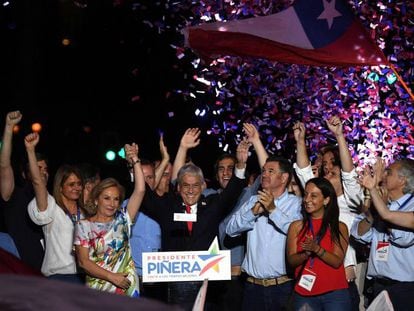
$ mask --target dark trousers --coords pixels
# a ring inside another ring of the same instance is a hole
[[[244,287],[244,294],[242,306],[242,310],[248,311],[255,310],[273,310],[278,311],[283,310],[287,310],[288,306],[289,300],[293,291],[294,281],[290,281],[279,285],[267,286],[267,287],[260,285],[254,284],[249,282],[245,282]]]
[[[360,298],[357,286],[354,280],[350,282],[348,282],[348,288],[349,294],[351,301],[351,310],[354,311],[359,311],[359,308]]]
[[[170,304],[178,305],[185,310],[191,310],[198,293],[199,289],[203,282],[169,282],[167,286],[167,302]]]
[[[85,285],[85,275],[83,274],[55,274],[48,276],[49,279],[62,281],[75,284]]]
[[[157,283],[140,283],[140,296],[143,297],[157,300],[161,301],[165,303],[167,302],[167,294],[166,283],[160,282]],[[141,278],[140,277],[140,282],[141,282]]]
[[[395,311],[405,311],[412,310],[412,302],[414,295],[414,282],[402,282],[394,280],[382,278],[374,278],[372,281],[372,294],[373,294],[369,303],[373,302],[372,301],[381,291],[386,290],[388,293],[392,303]]]
[[[294,297],[294,310],[298,311],[305,310],[310,310],[314,311],[319,310],[324,310],[347,311],[351,311],[351,307],[349,293],[348,289],[338,289],[340,290],[335,290],[322,294],[310,296],[303,296],[295,292]]]
[[[226,311],[240,311],[242,308],[243,292],[245,279],[243,275],[239,276],[232,276],[232,279],[228,281],[222,281],[224,286],[223,285],[223,290],[222,300],[220,304],[221,310]]]
[[[199,290],[203,283],[204,282],[197,281],[195,282],[172,282],[168,283],[167,296],[168,304],[172,304],[177,305],[185,310],[192,310],[195,301],[198,294]],[[209,281],[208,285],[206,298],[204,308],[205,311],[222,311],[221,304],[223,298],[224,289],[223,282],[219,281]]]

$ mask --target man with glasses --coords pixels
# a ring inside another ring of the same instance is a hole
[[[288,193],[287,188],[292,178],[293,170],[291,163],[282,157],[271,156],[266,161],[262,169],[261,180],[261,189],[257,195],[253,195],[231,218],[226,227],[226,233],[231,236],[236,236],[247,231],[247,251],[241,269],[247,273],[242,306],[243,310],[283,310],[287,305],[294,284],[286,268],[285,255],[286,236],[290,223],[301,218],[301,198],[293,194]]]

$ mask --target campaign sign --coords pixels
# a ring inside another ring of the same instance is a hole
[[[229,250],[219,250],[217,241],[216,239],[207,251],[187,251],[165,252],[145,252],[142,254],[143,270],[142,282],[200,281],[207,280],[231,280],[231,263]]]

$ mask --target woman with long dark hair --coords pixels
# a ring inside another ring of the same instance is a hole
[[[343,261],[348,245],[348,230],[346,225],[339,221],[339,210],[335,190],[330,182],[324,178],[312,178],[306,184],[302,211],[303,219],[293,222],[289,228],[287,240],[287,261],[295,270],[296,282],[294,292],[294,310],[351,310],[350,299]]]

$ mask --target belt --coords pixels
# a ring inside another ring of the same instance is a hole
[[[293,280],[286,275],[284,275],[279,277],[274,278],[260,279],[252,277],[251,276],[247,277],[247,281],[254,284],[263,286],[265,287],[277,285],[281,285],[287,282]]]
[[[231,276],[240,276],[241,274],[241,266],[231,266]]]
[[[382,284],[380,285],[386,286],[390,286],[399,283],[401,283],[401,281],[395,280],[389,278],[383,277],[374,277],[373,279],[375,283]]]

